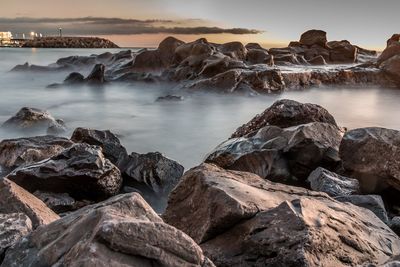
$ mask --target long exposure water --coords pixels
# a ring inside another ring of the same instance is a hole
[[[376,88],[360,88],[356,89],[346,88],[318,88],[301,91],[292,91],[276,95],[252,97],[208,94],[183,94],[186,100],[179,102],[155,102],[155,98],[171,93],[168,88],[153,88],[146,85],[110,84],[100,88],[88,87],[47,89],[48,84],[62,81],[68,73],[13,73],[7,72],[16,65],[27,62],[40,65],[45,65],[55,62],[58,58],[73,55],[86,55],[102,53],[106,50],[71,49],[30,49],[0,48],[0,123],[6,120],[24,106],[34,107],[48,110],[52,115],[65,121],[70,130],[67,136],[71,134],[73,129],[80,126],[101,129],[109,129],[119,135],[123,144],[129,151],[143,153],[158,150],[167,156],[176,160],[188,168],[200,163],[206,154],[229,136],[238,127],[269,106],[278,99],[287,98],[303,102],[316,103],[328,109],[340,125],[352,128],[371,126],[380,126],[400,130],[400,90]],[[15,137],[1,133],[0,139]],[[174,92],[181,95],[183,92]],[[107,50],[113,52],[118,50]]]

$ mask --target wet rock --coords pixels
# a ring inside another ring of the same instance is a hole
[[[96,64],[89,75],[86,77],[85,81],[89,84],[101,84],[105,82],[106,82],[104,75],[105,70],[105,66],[102,64]]]
[[[223,54],[228,56],[234,59],[243,61],[246,59],[247,51],[247,50],[242,43],[238,42],[228,42],[230,43],[226,43],[219,46],[219,49]]]
[[[59,154],[38,163],[18,168],[7,176],[11,180],[15,182],[29,191],[34,192],[38,190],[59,193],[67,193],[75,199],[101,200],[114,195],[118,192],[122,183],[122,179],[119,169],[108,160],[104,156],[100,147],[86,144],[76,144],[71,147],[63,151]]]
[[[339,162],[338,151],[339,146],[342,135],[341,131],[335,126],[325,123],[314,122],[307,124],[284,129],[274,126],[267,126],[245,137],[237,138],[233,138],[221,144],[208,155],[205,162],[212,163],[227,169],[251,172],[257,174],[266,179],[278,182],[306,186],[305,181],[312,171],[316,168],[320,166],[330,169],[336,168]]]
[[[266,64],[270,66],[274,65],[274,59],[272,55],[269,55],[267,51],[263,49],[249,49],[246,56],[246,61],[250,63],[251,64]]]
[[[6,130],[22,132],[23,133],[36,133],[50,130],[57,128],[59,132],[62,131],[66,131],[65,125],[61,120],[57,120],[47,111],[42,110],[34,108],[24,107],[18,111],[17,114],[12,117],[8,120],[2,124],[1,128]]]
[[[390,45],[385,48],[385,49],[378,58],[377,61],[378,65],[382,64],[385,61],[391,58],[392,57],[400,54],[400,42],[392,42]]]
[[[255,49],[256,50],[263,50],[267,51],[267,49],[264,49],[260,44],[256,43],[247,43],[245,47],[248,51],[251,50]]]
[[[382,263],[398,253],[400,248],[400,239],[379,219],[371,211],[346,203],[342,203],[332,200],[326,194],[269,182],[253,174],[243,172],[227,171],[212,165],[204,164],[187,172],[179,184],[171,194],[167,210],[163,217],[166,222],[185,232],[201,245],[206,254],[219,266],[331,266],[361,265],[365,263]]]
[[[275,102],[272,106],[266,109],[263,113],[259,114],[249,122],[238,128],[232,136],[232,138],[245,136],[247,134],[258,130],[267,125],[274,125],[283,128],[305,124],[312,122],[322,122],[331,124],[337,127],[334,117],[325,109],[319,105],[306,103],[305,104],[292,100],[283,99]]]
[[[307,180],[310,184],[312,190],[324,192],[333,197],[340,196],[344,196],[356,194],[360,192],[360,188],[358,180],[342,176],[330,171],[320,167],[319,167],[311,173]]]
[[[392,218],[389,224],[390,228],[399,236],[400,236],[400,216],[396,216]]]
[[[0,180],[0,214],[23,213],[31,219],[33,228],[37,228],[39,226],[48,224],[59,219],[59,216],[52,211],[40,200],[13,182],[5,178]]]
[[[320,56],[317,56],[309,60],[308,59],[308,63],[310,63],[312,65],[325,65],[327,64],[323,56],[319,55]]]
[[[0,213],[0,265],[3,260],[7,249],[15,244],[22,238],[28,234],[32,231],[32,223],[30,219],[25,214],[21,213],[14,213],[4,214]]]
[[[156,102],[163,102],[167,101],[167,102],[171,101],[175,102],[176,101],[183,101],[184,99],[184,97],[183,96],[175,95],[167,95],[165,96],[161,96],[156,99]]]
[[[48,192],[36,191],[32,194],[35,196],[39,199],[43,201],[49,208],[58,214],[70,211],[75,210],[78,206],[76,201],[66,193],[56,193]]]
[[[175,228],[164,223],[145,201],[137,194],[118,195],[106,201],[95,205],[86,207],[47,226],[36,230],[24,240],[7,251],[3,266],[24,266],[34,264],[42,266],[50,266],[59,265],[66,266],[79,265],[102,266],[197,266],[211,267],[215,266],[204,255],[200,247],[188,236]]]
[[[389,75],[395,80],[397,84],[400,84],[400,52],[399,54],[394,56],[383,62],[380,66],[383,71]]]
[[[325,47],[323,47],[319,45],[313,45],[308,48],[304,50],[304,56],[307,61],[311,60],[319,56],[323,57],[326,62],[330,62],[330,51]]]
[[[323,47],[325,47],[327,42],[326,32],[321,30],[309,30],[302,34],[299,42],[304,45],[310,46],[315,45],[319,45]]]
[[[186,43],[182,41],[173,37],[168,37],[162,41],[159,45],[158,50],[160,57],[161,63],[163,67],[167,67],[172,64],[175,56],[175,50],[182,45]]]
[[[229,57],[225,56],[223,57],[219,57],[205,60],[204,63],[204,67],[200,70],[199,75],[209,78],[215,77],[215,76],[223,73],[229,70],[236,69],[245,69],[247,68],[243,62],[235,60]]]
[[[283,54],[281,55],[277,54],[279,55],[274,55],[274,63],[277,65],[288,65],[292,64],[299,65],[300,63],[297,58],[296,55],[292,54]]]
[[[86,144],[98,146],[102,148],[102,152],[106,158],[114,164],[121,169],[125,159],[127,158],[128,154],[125,148],[121,145],[120,141],[117,136],[108,130],[103,131],[94,129],[84,128],[79,127],[75,129],[71,137],[71,141],[78,143],[86,143]]]
[[[336,41],[328,42],[328,46],[330,47],[330,61],[333,63],[355,63],[357,58],[357,48],[350,43],[349,41],[345,40],[341,41]]]
[[[48,158],[57,154],[63,150],[72,146],[73,142],[68,139],[60,137],[52,136],[35,136],[37,137],[32,137],[12,139],[4,140],[0,142],[0,165],[4,167],[9,169],[13,169],[20,166],[34,163]]]
[[[65,84],[72,85],[76,84],[80,84],[84,83],[84,76],[82,74],[75,72],[73,72],[68,75],[63,82]]]
[[[343,167],[347,174],[352,177],[357,178],[360,182],[361,189],[363,193],[378,193],[387,188],[390,187],[400,191],[400,131],[376,127],[370,127],[351,130],[346,132],[340,145],[340,157],[342,160]]]

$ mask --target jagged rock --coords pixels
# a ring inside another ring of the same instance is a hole
[[[292,54],[284,54],[282,55],[274,55],[274,63],[278,65],[283,65],[292,64],[299,65],[300,63],[297,58],[296,55]]]
[[[394,217],[393,217],[389,223],[390,228],[398,235],[400,236],[400,216],[396,216]]]
[[[95,37],[41,37],[39,38],[35,38],[31,40],[25,40],[22,45],[24,47],[49,48],[120,48],[116,44],[106,39]]]
[[[33,229],[39,226],[47,224],[59,219],[59,216],[52,211],[40,200],[13,182],[5,178],[0,180],[0,213],[6,214],[15,213],[23,213],[29,217],[32,222]]]
[[[0,213],[0,265],[3,260],[7,249],[15,244],[22,238],[28,234],[32,231],[32,223],[30,219],[25,214],[21,213],[14,213],[4,214]]]
[[[247,50],[242,43],[238,42],[228,42],[230,43],[226,43],[219,46],[219,49],[223,54],[228,56],[234,59],[243,61],[246,59],[247,51]]]
[[[34,108],[23,107],[12,117],[8,120],[2,124],[1,128],[8,130],[21,132],[26,133],[32,133],[41,132],[49,130],[56,128],[60,131],[66,131],[66,128],[64,124],[61,120],[57,120],[47,111],[42,110]]]
[[[394,56],[383,62],[380,66],[383,71],[389,75],[399,84],[400,84],[400,52],[399,54]]]
[[[263,50],[267,51],[267,50],[263,48],[260,44],[256,43],[247,43],[245,47],[248,51],[253,49],[258,50]]]
[[[32,194],[35,196],[39,199],[43,201],[49,208],[58,214],[74,210],[78,207],[77,201],[71,197],[66,193],[56,193],[48,192],[36,191]]]
[[[105,66],[102,64],[96,64],[89,75],[86,77],[85,81],[90,84],[101,84],[105,82],[106,82],[104,75],[105,70]]]
[[[72,72],[64,79],[63,83],[66,84],[72,84],[70,85],[76,84],[80,84],[84,83],[84,76],[81,74],[76,72]]]
[[[309,60],[308,59],[308,63],[310,63],[312,65],[325,65],[327,64],[323,56],[319,55],[320,56],[317,56]]]
[[[400,54],[400,42],[394,42],[385,48],[385,49],[378,58],[377,60],[377,64],[379,65],[381,64],[392,57]]]
[[[342,176],[330,171],[320,167],[319,167],[311,173],[307,180],[310,184],[312,190],[324,192],[333,197],[340,196],[344,196],[356,194],[360,192],[360,188],[358,180]]]
[[[53,156],[57,154],[63,150],[72,146],[73,142],[66,138],[53,136],[38,136],[34,137],[11,139],[1,141],[0,146],[0,165],[7,168],[12,169],[24,165],[35,163]]]
[[[121,169],[125,159],[129,156],[125,148],[121,145],[120,141],[117,136],[108,130],[103,131],[94,129],[84,128],[79,127],[75,129],[71,137],[71,141],[78,143],[86,143],[90,145],[95,145],[101,147],[103,152],[104,156],[108,159],[119,168]]]
[[[377,195],[349,195],[345,196],[341,196],[335,197],[335,199],[341,202],[349,202],[357,206],[359,206],[370,210],[379,218],[385,223],[388,224],[389,221],[387,213],[381,196]]]
[[[357,58],[357,48],[350,43],[349,41],[345,40],[341,41],[334,41],[328,42],[328,46],[330,47],[330,61],[333,63],[355,63]]]
[[[215,59],[208,59],[204,61],[204,67],[200,70],[199,75],[209,78],[214,77],[219,74],[223,73],[229,70],[236,69],[246,69],[246,67],[244,63],[240,61],[238,61],[226,56],[222,57],[219,57]]]
[[[205,162],[212,163],[227,169],[251,172],[257,174],[266,179],[273,181],[298,185],[305,186],[305,181],[310,173],[318,167],[334,168],[339,164],[338,150],[342,134],[340,130],[335,126],[325,123],[314,122],[307,124],[283,129],[275,126],[267,126],[245,137],[231,139],[221,144],[208,155]]]
[[[340,146],[340,156],[344,169],[349,176],[358,179],[363,193],[378,193],[387,188],[390,187],[400,191],[400,131],[376,127],[370,127],[351,130],[345,133]]]
[[[184,99],[184,97],[183,96],[175,95],[167,95],[165,96],[161,96],[156,99],[156,102],[175,101],[183,101]]]
[[[118,192],[122,183],[121,173],[118,168],[105,158],[100,147],[83,144],[76,144],[57,155],[38,163],[18,168],[9,174],[7,177],[29,191],[34,192],[38,190],[59,193],[67,193],[75,199],[101,200],[114,195]]]
[[[180,46],[186,43],[182,41],[173,37],[168,37],[162,41],[159,45],[158,49],[162,66],[167,67],[172,64],[175,56],[175,50]]]
[[[324,108],[318,105],[306,103],[305,104],[292,100],[283,99],[277,101],[263,112],[255,117],[249,122],[238,128],[232,136],[232,138],[245,136],[247,134],[258,130],[267,125],[274,125],[283,128],[305,124],[312,122],[322,122],[331,124],[337,127],[334,117]]]
[[[400,251],[400,239],[379,219],[371,211],[346,203],[342,203],[332,200],[325,194],[268,182],[253,174],[241,172],[227,171],[211,165],[202,165],[189,171],[171,194],[167,210],[163,217],[166,222],[185,232],[200,244],[206,254],[219,266],[356,266],[368,263],[381,264]]]
[[[246,61],[250,63],[251,64],[266,64],[270,66],[274,65],[274,58],[271,54],[270,56],[267,51],[263,49],[249,49],[246,56]]]
[[[3,266],[25,266],[29,265],[52,266],[58,265],[67,266],[81,265],[86,266],[194,266],[210,267],[214,266],[212,262],[204,256],[200,247],[188,236],[175,228],[164,223],[145,201],[137,194],[126,194],[117,196],[106,201],[92,206],[88,206],[61,219],[45,227],[39,228],[26,238],[7,251]]]
[[[301,188],[288,186],[281,184],[271,182],[251,173],[225,170],[215,165],[209,164],[203,164],[186,172],[177,186],[171,193],[166,211],[163,215],[163,219],[168,223],[182,230],[193,238],[196,242],[201,244],[234,226],[244,220],[251,218],[261,211],[274,208],[284,201],[297,199],[302,196],[313,196],[317,198],[329,198],[325,193],[311,191]]]
[[[321,30],[310,30],[305,32],[301,35],[300,40],[299,42],[304,45],[310,46],[315,45],[319,45],[323,47],[325,47],[327,42],[326,32]]]
[[[323,57],[326,62],[330,62],[330,51],[325,47],[323,47],[319,45],[313,45],[307,49],[304,50],[304,56],[306,60],[311,60],[316,57],[320,56]]]

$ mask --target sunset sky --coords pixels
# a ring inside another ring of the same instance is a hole
[[[45,34],[57,34],[58,27],[62,27],[65,35],[88,35],[105,36],[121,46],[156,46],[160,40],[169,35],[173,35],[186,41],[194,40],[201,37],[205,37],[214,42],[225,42],[235,40],[245,42],[258,42],[267,47],[285,45],[292,40],[298,40],[301,33],[309,29],[315,28],[327,31],[329,40],[338,40],[347,39],[353,43],[369,48],[379,49],[384,47],[386,41],[393,33],[400,32],[400,1],[396,0],[283,0],[276,1],[262,0],[203,0],[199,1],[188,0],[35,0],[0,0],[0,31],[10,31],[17,33],[36,31]]]

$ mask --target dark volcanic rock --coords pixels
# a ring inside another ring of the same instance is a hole
[[[36,230],[24,240],[7,251],[3,266],[26,266],[30,265],[41,266],[115,266],[119,267],[126,266],[187,266],[210,267],[215,266],[204,256],[200,247],[188,236],[175,228],[164,223],[145,201],[137,194],[118,195],[106,201],[95,205],[86,207],[47,226]]]
[[[167,95],[165,96],[161,96],[156,99],[156,102],[160,102],[175,101],[183,101],[184,99],[184,97],[183,96],[175,95]]]
[[[231,42],[220,45],[218,48],[223,54],[228,56],[232,58],[233,59],[244,61],[246,59],[247,51],[247,50],[242,43],[238,42]]]
[[[32,194],[35,196],[39,199],[43,201],[46,205],[48,207],[52,210],[58,214],[74,210],[78,208],[78,205],[76,201],[66,193],[54,193],[48,192],[36,191]]]
[[[329,171],[323,168],[319,167],[311,173],[307,180],[310,184],[312,190],[324,192],[333,197],[340,196],[345,196],[360,193],[360,186],[358,180],[342,176],[335,173]]]
[[[49,131],[50,132],[58,128],[58,132],[66,131],[66,127],[62,120],[56,120],[49,112],[42,110],[26,107],[24,107],[18,111],[18,113],[2,124],[1,128],[8,130],[21,132],[26,133]]]
[[[104,75],[105,70],[105,66],[102,64],[96,64],[89,75],[86,77],[85,81],[90,84],[101,84],[105,82],[106,81]]]
[[[68,75],[63,82],[65,84],[80,84],[84,83],[84,76],[82,74],[75,72],[73,72]]]
[[[128,154],[125,148],[121,145],[120,141],[117,136],[108,130],[104,131],[86,128],[76,128],[71,137],[71,140],[77,143],[86,143],[90,145],[95,145],[101,147],[104,155],[109,160],[118,167],[122,170],[122,165]]]
[[[335,126],[325,123],[316,122],[312,123],[283,129],[275,126],[267,126],[245,137],[231,139],[221,144],[208,155],[205,162],[212,163],[227,169],[251,172],[257,174],[266,179],[273,181],[306,186],[305,181],[311,172],[320,166],[330,169],[336,168],[339,162],[338,153],[339,146],[342,135],[341,131]]]
[[[63,150],[72,146],[73,142],[68,139],[60,137],[52,136],[37,136],[35,137],[31,137],[14,139],[10,139],[1,141],[0,146],[0,165],[7,168],[12,169],[20,166],[38,162],[53,156],[57,154]]]
[[[390,186],[400,191],[400,132],[395,130],[375,127],[356,129],[346,132],[340,146],[340,155],[345,171],[352,177],[357,178],[360,182],[361,189],[365,193],[378,193]]]
[[[202,165],[187,172],[181,182],[172,192],[167,210],[163,217],[167,223],[175,226],[188,234],[201,245],[206,255],[212,259],[217,266],[358,266],[369,263],[381,264],[400,251],[400,239],[379,219],[371,211],[346,203],[342,203],[332,200],[325,194],[268,182],[253,174],[241,172],[226,171],[211,165]]]
[[[326,32],[325,31],[317,30],[309,30],[301,35],[300,40],[299,42],[304,45],[310,46],[315,45],[319,45],[323,47],[325,47],[327,42]]]
[[[29,217],[32,222],[33,228],[37,228],[39,226],[47,224],[59,219],[59,216],[52,211],[40,200],[13,182],[5,178],[0,181],[0,214],[23,213]]]
[[[77,199],[90,199],[97,200],[106,198],[115,195],[119,190],[122,183],[121,174],[117,167],[104,157],[100,147],[83,144],[76,144],[59,154],[38,163],[18,168],[7,176],[11,180],[15,182],[29,191],[34,192],[38,190],[59,193],[67,193],[71,196]]]
[[[324,108],[318,105],[306,103],[306,104],[291,100],[284,99],[276,102],[262,113],[253,118],[251,121],[237,129],[233,135],[232,133],[232,138],[243,136],[254,131],[256,131],[267,125],[274,125],[283,128],[314,122],[322,122],[331,124],[337,127],[334,117]]]

